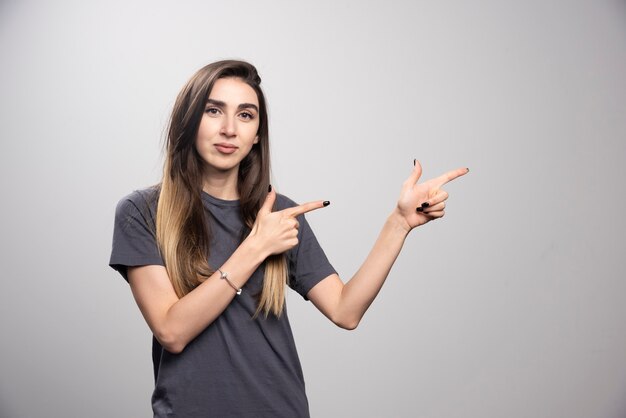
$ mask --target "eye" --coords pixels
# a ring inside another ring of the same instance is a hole
[[[217,115],[219,113],[219,109],[214,107],[207,107],[204,112],[210,115]]]
[[[248,112],[242,112],[241,114],[240,112],[240,117],[246,120],[250,120],[254,119],[254,115]]]

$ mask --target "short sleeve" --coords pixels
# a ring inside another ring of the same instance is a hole
[[[155,199],[151,199],[144,193],[137,191],[120,200],[116,208],[111,257],[108,265],[116,270],[128,281],[127,268],[132,266],[153,265],[165,265],[159,251],[156,239],[155,211],[156,207]]]
[[[289,286],[307,300],[307,294],[314,286],[327,277],[332,274],[336,274],[336,271],[330,263],[311,228],[304,215],[297,217],[299,224],[298,238],[299,242],[297,246],[290,250],[288,254]],[[285,207],[295,206],[295,203],[286,198],[287,203]]]

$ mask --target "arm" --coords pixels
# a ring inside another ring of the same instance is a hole
[[[165,267],[154,265],[128,268],[128,277],[133,295],[146,321],[157,340],[167,350],[173,353],[178,353],[223,312],[236,294],[233,288],[221,278],[218,271],[185,296],[179,299],[171,283]],[[246,239],[233,254],[220,268],[227,273],[235,286],[242,287],[265,258],[261,250],[255,247],[253,239]]]
[[[162,346],[170,352],[178,353],[221,314],[236,295],[235,291],[226,281],[221,279],[218,271],[189,293],[179,299],[175,292],[164,267],[155,265],[128,268],[128,276],[133,295],[145,319],[154,335]],[[324,206],[322,201],[313,202],[276,212],[270,212],[277,194],[272,190],[260,211],[250,234],[224,264],[219,268],[229,274],[229,278],[239,289],[245,284],[252,274],[269,255],[282,253],[298,244],[296,216]]]
[[[338,326],[350,330],[356,328],[365,313],[382,287],[400,251],[409,232],[416,227],[443,216],[445,205],[448,194],[440,188],[448,182],[467,173],[469,169],[463,168],[449,172],[437,178],[418,184],[417,183],[421,175],[421,165],[417,162],[411,175],[403,184],[401,194],[396,207],[386,221],[381,232],[367,258],[353,277],[344,285],[336,274],[327,277],[310,290],[307,296],[319,310]]]

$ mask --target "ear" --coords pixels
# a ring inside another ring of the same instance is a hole
[[[257,134],[254,139],[254,142],[252,143],[257,144],[259,141],[259,137]]]

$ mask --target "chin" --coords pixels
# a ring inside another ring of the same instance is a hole
[[[205,165],[206,165],[208,169],[216,171],[225,173],[234,170],[238,170],[239,165],[239,161],[235,164],[224,164],[226,163],[218,164],[213,164],[206,162],[205,161]]]

